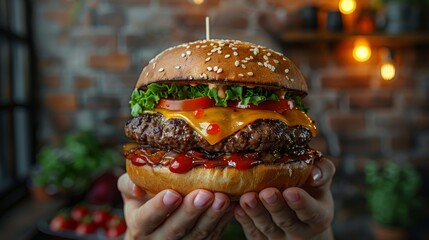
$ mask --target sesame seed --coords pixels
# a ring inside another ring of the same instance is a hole
[[[270,56],[271,56],[271,53],[269,52],[265,55]]]
[[[206,48],[208,46],[206,45],[202,45],[201,48]]]
[[[209,55],[209,56],[213,54],[212,52],[208,52],[207,55]]]
[[[218,70],[218,66],[214,66],[213,69],[213,71],[217,71]]]
[[[277,65],[279,62],[279,61],[275,59],[273,60]]]
[[[237,60],[238,61],[234,61],[236,62],[234,63],[237,68],[240,64],[241,63]]]
[[[211,59],[212,58],[208,57],[204,60],[207,62],[211,60]]]
[[[286,58],[283,58],[284,61],[286,61]]]
[[[228,54],[224,56],[226,57],[224,58],[229,58],[230,56],[230,54]]]
[[[210,43],[210,46],[214,46],[214,43]]]
[[[244,77],[244,75],[240,73],[241,74],[237,74],[239,75],[237,76]]]
[[[202,46],[199,45],[197,45],[196,48],[198,49]]]
[[[292,78],[291,77],[290,81],[294,82],[294,79]]]
[[[192,80],[194,78],[191,76],[189,76],[189,79]]]
[[[247,75],[249,76],[253,76],[254,75],[253,72],[248,72]]]
[[[235,51],[236,49],[237,51],[237,47],[232,47],[231,49]]]
[[[273,71],[275,71],[275,67],[271,65],[271,71],[275,72]]]
[[[183,53],[182,52],[181,57],[185,57],[186,55],[187,54]]]
[[[186,49],[189,49],[191,47],[188,45],[187,44]]]
[[[208,72],[209,71],[212,71],[212,67],[207,67]]]
[[[217,51],[218,54],[222,54],[222,51],[220,50]]]
[[[182,68],[179,66],[174,67],[177,69],[178,69]]]
[[[262,57],[266,60],[268,60],[268,59],[267,55],[265,55]]]
[[[233,52],[234,57],[235,56],[238,56],[238,52]]]
[[[289,73],[290,70],[289,69],[285,69],[285,73]]]
[[[259,67],[260,66],[262,66],[264,65],[260,62],[258,62]]]
[[[191,55],[191,51],[189,49],[187,52],[186,50],[186,55],[189,55],[187,56]]]
[[[246,69],[246,66],[243,64],[241,64],[241,67],[244,69]]]
[[[160,69],[157,71],[162,72],[164,71],[164,68],[158,68]]]
[[[253,56],[248,57],[252,60],[254,59]]]
[[[287,75],[286,78],[287,80],[291,80],[290,79]]]
[[[247,59],[243,59],[245,60],[241,60],[241,62],[246,63],[248,62]]]
[[[223,71],[222,68],[220,68],[215,72],[220,73]]]

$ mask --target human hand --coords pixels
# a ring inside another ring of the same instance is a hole
[[[331,223],[333,219],[334,205],[330,187],[335,170],[333,163],[324,157],[321,161],[316,162],[312,170],[311,176],[303,188],[292,187],[287,189],[281,193],[278,189],[272,188],[265,189],[259,193],[251,192],[244,194],[240,199],[240,205],[236,207],[234,211],[236,220],[241,224],[247,239],[333,239],[331,228]]]
[[[124,203],[124,212],[127,225],[126,240],[135,239],[216,239],[221,236],[233,215],[231,210],[229,197],[221,193],[215,193],[205,190],[195,190],[183,198],[180,194],[172,190],[165,190],[152,197],[149,196],[129,179],[128,174],[123,174],[118,181],[118,188],[121,192]]]

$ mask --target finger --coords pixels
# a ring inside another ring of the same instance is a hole
[[[323,157],[320,161],[316,161],[312,169],[311,174],[307,182],[308,184],[309,185],[313,187],[317,187],[325,185],[329,186],[332,179],[335,173],[335,167],[333,163],[328,159]]]
[[[264,206],[259,200],[258,194],[254,192],[250,192],[241,196],[240,201],[240,205],[246,213],[252,220],[257,228],[265,235],[270,238],[279,238],[283,236],[283,232],[274,223],[272,219],[270,214]]]
[[[164,222],[167,217],[181,204],[182,198],[180,194],[172,190],[164,190],[156,195],[139,208],[137,210],[132,216],[135,216],[131,219],[131,223],[136,229],[140,229],[140,233],[144,235],[148,235],[158,228],[159,225]]]
[[[125,201],[133,199],[140,200],[145,196],[145,192],[131,181],[127,173],[125,173],[118,179],[117,186],[118,189],[121,193]]]
[[[307,192],[302,189],[298,188],[289,188],[284,191],[283,195],[286,200],[289,207],[294,210],[299,220],[308,225],[312,228],[317,231],[322,231],[329,227],[333,218],[333,208],[330,202],[322,201],[317,200],[310,196]]]
[[[185,239],[205,239],[212,234],[218,223],[223,216],[224,216],[225,212],[229,206],[230,202],[229,197],[222,193],[214,193],[214,200],[211,206],[207,209],[205,213],[202,214],[193,228],[192,231]]]
[[[306,226],[300,222],[295,213],[287,204],[279,190],[274,188],[268,188],[263,190],[259,193],[259,197],[261,201],[264,206],[269,212],[274,223],[281,229],[285,232],[294,231],[298,231]]]
[[[240,205],[238,205],[234,210],[234,214],[235,218],[240,224],[246,237],[246,239],[266,239],[266,238],[256,227],[254,223],[250,217],[248,216]]]
[[[162,239],[175,239],[182,238],[193,227],[195,223],[198,219],[206,210],[212,203],[214,199],[214,194],[206,190],[195,190],[187,195],[184,199],[182,204],[164,223],[159,230],[159,234],[157,234],[157,238]]]
[[[220,238],[225,231],[226,228],[234,216],[234,212],[232,211],[236,205],[237,204],[231,204],[226,210],[226,211],[220,220],[219,220],[217,225],[208,239],[220,239]]]

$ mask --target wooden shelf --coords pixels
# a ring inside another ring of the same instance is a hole
[[[342,32],[332,32],[291,31],[278,34],[274,34],[274,37],[283,44],[287,45],[306,44],[336,44],[341,42],[350,41],[361,37],[365,38],[370,42],[372,46],[389,47],[403,47],[419,45],[429,45],[429,32],[421,33],[388,34],[384,33],[363,34]]]

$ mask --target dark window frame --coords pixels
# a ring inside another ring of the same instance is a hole
[[[8,166],[6,171],[10,174],[10,184],[0,192],[0,215],[21,199],[25,197],[28,193],[26,179],[18,176],[18,168],[17,151],[27,151],[30,158],[28,169],[31,169],[31,165],[35,162],[36,149],[37,109],[38,104],[37,99],[37,80],[38,76],[36,52],[35,47],[33,27],[33,10],[34,8],[32,0],[22,0],[22,16],[17,16],[23,20],[25,34],[22,34],[13,29],[12,1],[16,0],[6,0],[0,8],[7,14],[5,25],[0,25],[0,41],[6,43],[8,54],[7,52],[9,67],[0,63],[0,72],[5,70],[9,72],[8,78],[4,79],[0,79],[0,81],[8,81],[8,91],[10,95],[9,99],[5,101],[0,97],[0,110],[6,113],[7,123],[1,125],[1,131],[5,131],[7,140],[0,149],[6,150],[0,157],[5,156],[6,159],[1,159],[3,162],[0,167]],[[29,90],[28,95],[24,101],[17,101],[14,95],[15,64],[20,64],[17,60],[19,52],[13,50],[16,44],[23,46],[27,52],[28,73],[26,75]],[[16,143],[15,130],[16,132],[16,109],[20,109],[32,118],[26,122],[24,127],[28,130],[28,140],[27,149],[22,149]],[[12,149],[5,154],[7,148]]]

